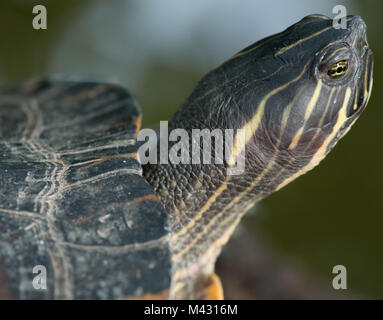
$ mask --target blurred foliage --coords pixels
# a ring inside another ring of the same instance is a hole
[[[319,167],[262,202],[258,207],[257,214],[249,214],[245,219],[246,227],[251,228],[255,225],[267,235],[274,247],[284,253],[299,259],[329,287],[332,280],[332,266],[340,264],[346,265],[348,272],[348,287],[353,291],[372,298],[383,298],[383,256],[381,248],[382,241],[383,209],[382,118],[383,91],[379,89],[383,80],[382,73],[383,43],[380,34],[383,22],[380,16],[383,8],[383,3],[376,1],[355,1],[356,13],[361,15],[367,23],[369,42],[374,52],[375,62],[374,87],[369,106],[350,132],[338,145]],[[0,51],[0,81],[5,84],[36,75],[55,73],[49,64],[63,33],[71,22],[82,17],[81,13],[95,2],[78,0],[55,1],[49,7],[48,30],[36,32],[31,26],[32,8],[34,4],[52,3],[52,1],[15,1],[1,0],[0,5],[0,35],[2,47]],[[208,71],[197,65],[174,63],[171,58],[167,59],[153,57],[152,61],[146,65],[139,77],[133,84],[129,83],[143,108],[145,125],[154,125],[160,120],[168,119],[181,104],[202,74]],[[87,47],[80,59],[85,64],[83,69],[92,71],[92,48]],[[119,37],[120,30],[114,30],[113,37]],[[110,61],[105,57],[106,70]],[[68,70],[71,74],[77,70]]]
[[[0,63],[1,79],[10,82],[39,74],[43,74],[47,73],[47,63],[54,47],[65,25],[71,21],[75,15],[75,13],[86,5],[87,1],[68,0],[64,1],[56,1],[54,6],[50,6],[48,20],[49,28],[46,30],[37,31],[32,28],[32,9],[34,5],[47,3],[50,1],[16,0],[2,0],[0,3],[0,19],[1,23],[0,34],[2,48],[0,51]]]
[[[142,76],[135,93],[138,100],[143,107],[144,117],[144,126],[157,126],[159,120],[163,120],[170,119],[172,115],[183,102],[201,76],[202,73],[187,67],[183,69],[176,68],[171,65],[165,65],[158,62],[150,65],[147,70]],[[161,79],[158,78],[160,74]]]

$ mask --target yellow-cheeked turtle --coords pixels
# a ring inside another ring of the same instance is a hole
[[[138,105],[126,89],[114,84],[65,81],[46,79],[33,80],[3,91],[0,96],[0,298],[47,299],[223,298],[219,279],[213,271],[216,258],[245,212],[258,201],[277,190],[318,164],[348,130],[364,109],[371,93],[373,60],[366,38],[366,25],[359,16],[347,16],[347,29],[334,28],[332,19],[319,15],[310,15],[282,32],[264,39],[244,49],[202,78],[184,104],[175,114],[169,124],[169,130],[184,129],[192,145],[192,129],[242,130],[245,148],[240,146],[238,137],[234,136],[232,148],[224,147],[231,160],[208,164],[141,164],[136,137],[140,129],[141,115]],[[245,166],[243,174],[229,175],[227,169],[235,163],[244,154]],[[46,289],[34,281],[43,273],[34,273],[37,265],[46,269]],[[169,148],[178,142],[170,140]]]

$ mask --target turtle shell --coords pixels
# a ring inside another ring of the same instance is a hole
[[[40,79],[30,81],[2,92],[0,96],[0,298],[39,299],[104,299],[132,298],[149,296],[166,297],[170,283],[171,260],[168,242],[168,216],[150,186],[142,176],[142,168],[137,155],[136,135],[140,125],[141,115],[138,105],[128,91],[118,85],[90,82],[57,81],[49,79]]]

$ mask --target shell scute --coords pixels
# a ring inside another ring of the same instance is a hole
[[[168,239],[168,216],[147,182],[142,176],[142,169],[137,157],[136,134],[139,128],[141,114],[138,106],[128,91],[118,85],[87,82],[57,81],[46,79],[37,79],[3,91],[0,96],[0,293],[14,298],[31,299],[49,298],[64,299],[98,299],[136,297],[163,292],[170,287],[171,260]],[[44,266],[47,271],[47,290],[38,290],[33,287],[33,268],[36,264]]]

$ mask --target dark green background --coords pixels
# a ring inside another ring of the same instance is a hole
[[[364,297],[383,298],[383,254],[381,249],[382,239],[383,188],[382,139],[383,114],[382,105],[383,93],[382,86],[383,72],[381,64],[383,55],[382,26],[383,3],[379,1],[342,1],[346,6],[352,4],[353,10],[348,14],[360,14],[368,24],[368,39],[375,56],[374,85],[373,92],[367,109],[348,134],[320,166],[262,202],[258,207],[258,214],[249,214],[244,221],[246,227],[260,229],[270,240],[274,248],[284,254],[301,260],[314,276],[322,280],[326,285],[330,285],[332,266],[339,264],[346,265],[348,272],[348,288]],[[68,72],[70,74],[86,73],[91,74],[94,67],[92,57],[97,54],[91,46],[84,45],[82,55],[77,57],[81,64],[81,70],[71,69],[71,61],[65,61],[59,70],[52,69],[50,62],[57,53],[57,48],[68,25],[81,17],[81,13],[93,6],[96,1],[67,0],[63,1],[8,1],[0,0],[0,81],[2,85],[15,82],[34,75]],[[177,60],[155,57],[142,70],[139,79],[122,81],[125,85],[133,89],[144,111],[144,126],[154,126],[159,120],[166,120],[182,102],[202,75],[215,65],[204,66],[190,64],[187,51]],[[46,4],[48,9],[48,30],[42,31],[32,30],[32,4]],[[129,72],[129,65],[116,64],[105,56],[104,75],[112,76],[117,67]],[[117,29],[111,34],[104,34],[100,37],[118,37],[121,30]],[[107,1],[111,7],[120,0]],[[329,7],[324,14],[330,15],[333,7]],[[102,23],[106,23],[114,17],[110,15]],[[242,17],[233,17],[233,24]],[[233,53],[243,48],[233,48]],[[211,11],[212,15],[220,13]]]

